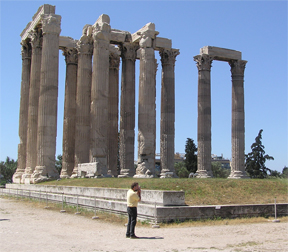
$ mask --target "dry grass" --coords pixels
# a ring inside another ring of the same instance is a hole
[[[177,228],[184,227],[203,226],[226,225],[237,225],[246,224],[271,222],[275,218],[271,217],[267,218],[261,217],[254,217],[250,218],[223,219],[220,218],[212,219],[191,220],[183,221],[185,222],[176,221],[172,223],[160,223],[160,228]],[[48,203],[48,206],[45,201],[41,201],[33,199],[22,198],[13,196],[2,196],[0,197],[14,199],[21,203],[33,208],[42,208],[48,211],[52,211],[59,212],[62,210],[62,204],[56,203]],[[106,212],[96,211],[96,215],[100,218],[93,221],[101,221],[123,226],[127,223],[127,216],[111,214]],[[80,212],[81,216],[92,219],[93,216],[95,216],[95,213],[92,209],[78,208],[78,212]],[[77,211],[76,206],[64,205],[63,209],[66,211],[64,214],[75,214]],[[147,221],[142,221],[138,220],[138,226],[147,227],[151,227],[151,223]],[[288,222],[288,216],[276,218],[283,222]]]
[[[288,203],[288,179],[194,179],[156,179],[137,179],[142,189],[159,190],[181,190],[185,191],[185,203],[188,205],[215,205],[238,204],[263,204],[274,203],[275,197],[278,203]],[[95,187],[121,188],[129,188],[130,184],[136,180],[132,178],[102,178],[100,179],[65,179],[58,181],[50,181],[41,184],[46,185]]]

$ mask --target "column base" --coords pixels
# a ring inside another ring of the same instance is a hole
[[[196,178],[212,178],[213,176],[212,171],[202,170],[200,171],[196,171]]]
[[[22,183],[22,176],[24,172],[17,172],[13,175],[12,179],[13,183],[20,184]]]
[[[26,184],[30,184],[31,177],[32,173],[24,173],[22,176],[22,180],[21,178],[22,182],[22,183]]]
[[[170,172],[166,171],[168,172],[161,172],[160,177],[161,178],[177,178],[176,174],[174,172]]]
[[[52,174],[48,174],[47,169],[45,166],[36,166],[35,170],[31,176],[30,182],[34,184],[46,181],[55,180],[59,178],[59,174],[57,172]],[[47,175],[44,175],[45,174]]]
[[[245,171],[231,171],[230,175],[229,175],[228,179],[250,179],[250,178]]]

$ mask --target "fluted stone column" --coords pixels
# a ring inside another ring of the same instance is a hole
[[[120,56],[120,52],[112,45],[110,45],[109,66],[109,79],[108,102],[108,126],[107,124],[108,132],[108,156],[107,161],[108,175],[115,177],[119,176],[118,175],[117,167],[118,159],[118,118],[119,88],[119,72]]]
[[[22,183],[30,183],[30,178],[36,166],[37,158],[37,134],[38,112],[39,97],[40,85],[41,63],[42,53],[42,31],[39,27],[39,29],[31,34],[32,57],[31,62],[30,86],[29,95],[28,121],[27,140],[26,161],[26,165],[25,172],[22,177]]]
[[[244,101],[244,72],[247,61],[241,60],[231,60],[229,63],[231,67],[232,81],[232,138],[231,136],[232,144],[232,152],[231,173],[229,178],[249,178],[245,171],[245,124]]]
[[[162,72],[161,95],[161,111],[160,134],[160,146],[161,168],[161,172],[160,177],[162,178],[175,176],[174,161],[174,151],[175,129],[175,75],[174,70],[175,66],[176,56],[179,55],[179,50],[171,49],[161,49],[159,53],[160,53],[162,66]]]
[[[90,114],[91,92],[92,70],[93,41],[91,35],[87,35],[87,31],[92,27],[85,26],[83,30],[83,34],[77,44],[78,54],[77,86],[76,97],[76,111],[75,142],[75,154],[74,167],[72,177],[76,177],[78,172],[78,164],[83,163],[89,163],[90,137]]]
[[[49,179],[54,179],[59,178],[59,174],[55,168],[56,137],[57,131],[57,109],[58,87],[58,71],[59,49],[59,40],[61,16],[50,14],[42,14],[42,20],[43,42],[42,50],[41,73],[38,118],[37,145],[37,165],[31,177],[32,182],[35,183]]]
[[[129,43],[123,43],[121,47],[122,66],[121,85],[121,96],[120,119],[120,148],[119,152],[120,160],[120,175],[117,177],[131,177],[135,175],[134,160],[134,150],[135,128],[135,65],[137,45]]]
[[[194,57],[194,59],[197,63],[198,73],[198,121],[197,130],[198,146],[197,169],[198,177],[202,178],[211,177],[213,176],[211,169],[211,98],[210,75],[211,65],[213,58],[208,55],[202,54]]]
[[[109,24],[110,20],[108,16],[103,14],[99,19],[99,21],[94,28],[93,35],[94,46],[93,53],[93,71],[92,75],[91,98],[91,129],[90,136],[91,134],[90,151],[90,163],[95,163],[96,169],[96,176],[107,176],[107,160],[108,148],[107,134],[108,116],[108,97],[109,75],[109,55],[110,33],[111,28]]]
[[[12,178],[14,183],[21,183],[21,178],[25,170],[26,164],[26,156],[27,134],[28,115],[29,93],[30,78],[31,58],[31,47],[30,43],[26,41],[21,41],[22,49],[21,48],[22,55],[22,66],[21,89],[20,105],[19,120],[19,134],[20,142],[18,145],[18,162],[16,171]]]
[[[139,43],[140,47],[139,51],[140,57],[140,67],[139,88],[138,123],[138,164],[135,177],[142,177],[147,178],[155,176],[155,156],[156,134],[156,106],[155,102],[156,96],[156,78],[157,64],[155,59],[154,50],[152,47],[152,41],[150,36],[146,36],[144,33]]]
[[[77,75],[77,65],[78,61],[77,48],[69,49],[67,48],[63,50],[63,55],[65,56],[66,68],[65,94],[64,109],[63,132],[63,141],[62,168],[60,176],[62,178],[69,178],[72,174],[74,167],[75,143],[75,130],[76,108],[76,97]]]

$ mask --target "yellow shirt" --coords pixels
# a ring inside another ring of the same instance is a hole
[[[137,193],[138,192],[135,192],[131,189],[129,189],[127,193],[127,206],[130,207],[137,207],[138,203],[138,202],[140,199],[140,198]]]

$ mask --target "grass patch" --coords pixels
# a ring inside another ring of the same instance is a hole
[[[216,205],[239,204],[263,204],[274,203],[275,196],[278,203],[288,203],[288,179],[220,179],[216,178],[202,179],[169,178],[165,179],[151,178],[153,179],[137,179],[142,189],[157,190],[164,190],[185,191],[185,203],[188,205]],[[134,178],[109,178],[85,179],[78,178],[74,179],[63,179],[59,181],[52,181],[40,183],[43,185],[68,186],[95,187],[120,188],[128,189],[135,180]]]

